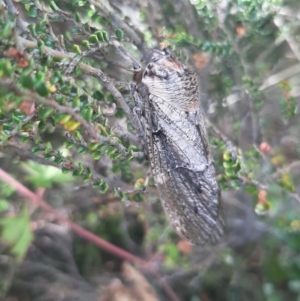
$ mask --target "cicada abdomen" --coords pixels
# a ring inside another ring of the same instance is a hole
[[[137,76],[136,85],[133,93],[136,109],[140,122],[144,138],[147,154],[149,158],[154,179],[164,209],[169,220],[176,231],[181,237],[194,244],[201,245],[210,240],[215,241],[223,234],[223,222],[220,192],[216,177],[216,173],[209,145],[201,107],[196,74],[187,66],[183,64],[167,51],[153,50],[147,57],[145,70]]]

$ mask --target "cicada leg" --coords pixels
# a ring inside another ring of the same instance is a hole
[[[132,64],[132,69],[131,69],[127,71],[132,71],[133,73],[137,73],[141,71],[142,69],[142,68],[138,62],[131,56],[119,41],[113,39],[112,41],[111,39],[111,44],[115,46],[121,53],[123,57],[129,60]]]

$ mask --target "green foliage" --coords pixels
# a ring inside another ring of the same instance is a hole
[[[120,29],[116,29],[115,33],[117,38],[119,38],[117,39],[121,41],[123,38],[124,34],[122,30]]]
[[[0,195],[2,198],[6,198],[12,195],[14,191],[14,190],[15,189],[10,186],[5,184],[4,182],[0,181]]]
[[[27,209],[24,208],[19,216],[13,217],[6,217],[0,220],[1,240],[9,247],[12,254],[16,257],[17,261],[21,261],[26,254],[28,248],[30,244],[33,239],[33,235],[32,231],[30,227],[30,216]]]
[[[25,170],[27,174],[26,178],[28,182],[35,186],[35,188],[39,188],[41,187],[46,188],[50,188],[55,184],[60,184],[67,183],[72,181],[72,177],[68,174],[63,174],[60,169],[57,168],[52,166],[44,166],[34,162],[30,161],[29,162],[23,163],[22,166],[24,170]]]
[[[180,259],[180,253],[176,245],[172,243],[168,244],[161,245],[159,250],[166,256],[166,260],[165,263],[166,265],[171,267],[178,263],[178,262]]]

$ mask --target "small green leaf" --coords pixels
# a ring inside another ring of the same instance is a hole
[[[107,183],[103,182],[99,187],[99,192],[103,194],[106,193],[109,187]]]
[[[74,14],[75,20],[78,24],[79,23],[81,22],[81,18],[79,13],[77,12],[75,12],[75,16]]]
[[[109,42],[109,37],[107,32],[106,31],[102,31],[103,38],[105,42]]]
[[[94,92],[92,96],[94,99],[99,100],[103,100],[104,98],[104,93],[103,95],[102,91],[98,90]]]
[[[15,190],[14,188],[8,185],[3,182],[0,181],[0,189],[2,197],[6,198],[13,194]]]
[[[59,82],[61,77],[56,75],[53,75],[50,79],[50,83],[53,85],[58,83]]]
[[[123,38],[123,31],[122,30],[118,28],[119,29],[116,29],[115,33],[118,40],[121,41]]]
[[[58,94],[56,95],[55,96],[55,101],[56,101],[61,104],[64,104],[65,102],[65,96]]]
[[[95,188],[96,188],[100,187],[103,182],[102,179],[100,179],[96,182],[92,183],[92,187]]]
[[[74,134],[74,136],[78,142],[81,142],[83,138],[82,137],[81,133],[78,131],[74,131],[73,136]]]
[[[99,42],[98,38],[96,34],[93,34],[89,36],[89,40],[91,43],[98,44]]]
[[[86,170],[86,172],[87,176],[91,178],[92,176],[92,172],[91,168],[87,167]]]
[[[80,55],[82,53],[79,45],[74,44],[72,47],[73,51],[77,54]]]
[[[91,153],[92,158],[95,160],[99,160],[101,157],[102,156],[100,152],[96,151],[95,151]]]
[[[62,174],[60,169],[52,166],[46,166],[30,161],[27,162],[22,164],[23,169],[27,172],[27,180],[32,183],[33,186],[37,188],[43,187],[46,188],[50,188],[55,184],[67,183],[72,181],[73,180],[71,175],[66,175]]]
[[[75,144],[74,143],[69,141],[65,141],[64,144],[64,146],[68,149],[72,149],[70,148],[74,147]]]
[[[78,169],[81,174],[83,173],[84,169],[84,167],[82,163],[80,161],[78,164]]]
[[[11,246],[12,253],[16,256],[18,261],[22,260],[25,255],[30,244],[33,239],[33,234],[30,227],[30,217],[27,209],[24,209],[20,216],[14,217],[6,217],[0,220],[1,233],[1,237],[7,244]]]
[[[74,99],[73,97],[72,103],[72,107],[75,108],[79,108],[80,106],[80,102],[81,104],[80,99],[79,97],[75,97]]]
[[[51,116],[54,111],[54,109],[52,108],[46,108],[42,107],[44,108],[39,108],[38,115],[39,118],[43,120],[44,120]]]
[[[134,201],[137,202],[143,202],[144,201],[144,197],[143,194],[139,193],[136,193],[133,197]]]
[[[38,39],[37,44],[38,45],[38,49],[39,49],[41,53],[43,53],[45,45],[45,44],[42,40]]]
[[[44,154],[49,154],[53,149],[50,141],[49,141],[45,143],[45,147]]]
[[[60,153],[59,151],[57,155],[56,154],[53,161],[58,164],[62,164],[64,160],[64,158]]]
[[[127,162],[131,161],[134,157],[133,156],[129,156],[126,158],[126,162]]]
[[[225,174],[229,177],[234,176],[234,171],[233,173],[232,169],[225,169]]]
[[[34,80],[32,76],[28,74],[22,74],[20,77],[20,82],[23,87],[27,89],[33,89],[34,85]]]
[[[78,171],[80,170],[75,170],[75,172],[74,170],[72,174],[73,176],[73,177],[77,178],[81,178],[82,176],[82,172]]]
[[[53,1],[51,1],[50,4],[50,8],[54,11],[59,11],[59,9],[55,2]]]
[[[62,173],[65,174],[72,172],[71,171],[71,170],[65,167],[62,168]]]
[[[90,151],[95,151],[99,146],[99,144],[97,143],[93,143],[89,141],[88,143],[88,147]]]
[[[28,10],[27,12],[27,16],[31,18],[36,18],[38,14],[37,11],[37,7],[33,4],[31,5],[30,5]]]
[[[117,108],[115,115],[116,118],[120,119],[124,117],[124,112],[121,108]]]
[[[33,22],[32,24],[29,24],[28,27],[30,31],[31,35],[35,37],[37,35],[36,30],[36,26]]]
[[[74,120],[71,119],[71,120],[64,124],[64,128],[68,131],[71,132],[76,130],[81,125],[80,122],[78,122]]]
[[[61,114],[57,114],[55,117],[55,119],[59,124],[63,125],[67,122],[72,118],[72,116],[65,113],[59,113]]]
[[[49,91],[47,87],[44,82],[39,82],[35,83],[35,89],[36,91],[40,96],[47,97],[49,93]]]
[[[109,157],[116,153],[117,152],[117,148],[113,147],[110,147],[109,149],[104,152],[109,156]]]
[[[102,31],[96,31],[95,34],[96,34],[99,41],[104,42],[104,39]]]
[[[236,189],[237,189],[241,188],[241,184],[240,181],[236,180],[232,180],[231,183],[232,187]]]
[[[87,153],[89,151],[86,149],[87,148],[81,145],[80,144],[77,148],[78,153],[82,155]]]
[[[227,151],[226,150],[223,154],[223,160],[228,162],[229,161],[231,160],[231,154]]]
[[[86,5],[86,1],[80,0],[78,0],[77,3],[78,6],[81,7],[85,5]]]
[[[31,150],[33,154],[35,154],[41,150],[42,149],[38,146],[33,146]]]
[[[82,40],[82,45],[85,49],[90,50],[90,45],[88,40]]]
[[[9,77],[13,74],[13,68],[9,60],[7,59],[1,59],[0,62],[0,77],[4,76],[2,75]]]
[[[9,202],[5,200],[0,199],[0,212],[7,211],[9,208]]]
[[[110,157],[112,160],[116,160],[120,158],[121,156],[122,158],[122,154],[120,153],[116,153],[114,154]]]
[[[231,169],[232,168],[232,164],[233,163],[229,162],[224,161],[223,163],[223,167],[226,169]]]
[[[86,107],[88,108],[84,108],[81,112],[82,117],[86,120],[89,121],[91,121],[93,113],[93,109],[90,107]]]

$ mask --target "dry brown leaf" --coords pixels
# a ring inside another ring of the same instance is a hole
[[[184,254],[189,254],[191,252],[192,246],[190,243],[184,240],[180,240],[177,244],[178,249]]]
[[[19,108],[22,113],[28,116],[32,115],[34,114],[36,109],[35,106],[35,102],[29,99],[25,99],[27,100],[24,100],[20,103]]]
[[[236,28],[236,32],[238,36],[244,36],[246,34],[246,30],[244,26],[242,25],[238,25]]]
[[[193,55],[193,58],[195,62],[195,66],[199,69],[203,69],[208,63],[210,59],[210,57],[202,53],[197,53]]]
[[[27,68],[29,66],[29,62],[28,60],[23,53],[22,53],[15,48],[14,49],[13,47],[4,52],[4,54],[5,56],[10,57],[16,59],[18,67],[23,68]]]

